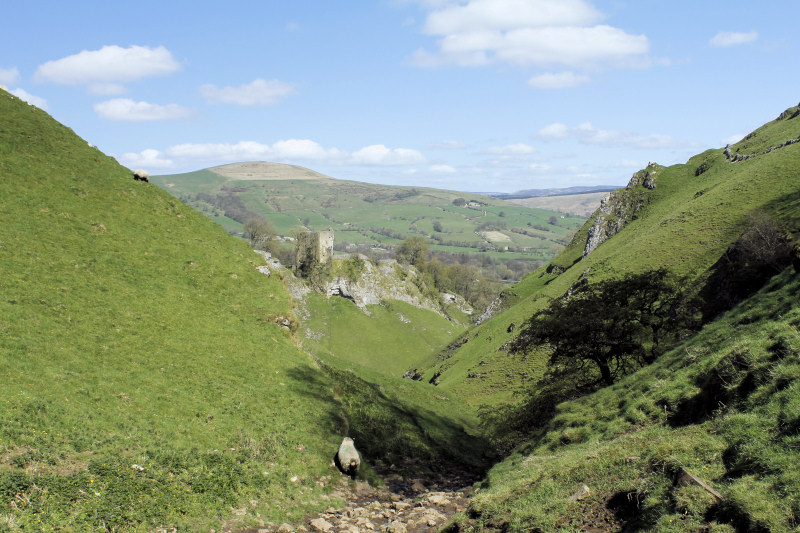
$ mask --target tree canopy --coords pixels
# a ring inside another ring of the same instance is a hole
[[[679,326],[683,299],[678,285],[664,268],[639,274],[628,274],[621,278],[592,284],[585,282],[579,284],[563,297],[552,301],[549,306],[536,313],[527,320],[511,346],[512,352],[527,352],[539,346],[548,345],[551,351],[549,373],[553,376],[568,374],[578,380],[574,383],[577,388],[593,388],[600,384],[610,385],[620,377],[654,361],[663,351],[665,339],[676,332]]]

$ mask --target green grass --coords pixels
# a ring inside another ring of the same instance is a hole
[[[437,351],[456,334],[462,332],[464,327],[428,310],[420,309],[402,301],[387,301],[380,305],[369,305],[367,309],[368,315],[348,299],[337,297],[328,298],[317,294],[311,294],[304,301],[311,317],[301,325],[300,335],[305,349],[312,353],[328,352],[336,357],[389,375],[400,376],[410,367],[417,367],[429,364],[433,353]]]
[[[577,216],[567,216],[553,211],[527,208],[484,196],[436,189],[386,186],[331,179],[307,180],[227,180],[209,169],[192,173],[152,177],[153,182],[202,211],[230,231],[240,230],[218,211],[196,200],[197,193],[217,194],[224,188],[239,191],[235,193],[251,211],[270,219],[280,235],[288,235],[300,228],[318,230],[332,228],[337,241],[361,244],[394,246],[407,237],[424,234],[430,238],[433,249],[458,253],[491,254],[494,258],[547,261],[565,247],[573,232],[579,228],[585,219]],[[507,240],[491,242],[476,234],[477,226],[487,223],[497,225]],[[456,207],[451,202],[458,197],[479,200],[487,205],[480,207]],[[441,233],[434,232],[434,222],[441,224]],[[507,246],[516,252],[501,253]],[[556,217],[556,224],[549,223],[551,217]],[[432,240],[433,235],[438,236],[442,241]],[[537,236],[523,235],[522,230]]]
[[[796,303],[800,288],[800,277],[790,269],[776,278],[760,292],[657,361],[620,382],[583,399],[560,405],[556,416],[543,431],[494,468],[470,505],[471,526],[487,526],[499,516],[508,521],[511,531],[580,530],[592,509],[605,509],[616,494],[630,495],[640,505],[633,522],[636,528],[649,531],[698,530],[709,527],[708,520],[735,525],[738,531],[787,531],[796,529],[800,512],[800,477],[796,467],[800,462],[797,432],[800,427],[800,308]],[[708,482],[725,497],[723,503],[714,509],[714,501],[701,489],[673,485],[679,468],[684,468]],[[569,497],[585,482],[593,491],[584,502],[569,502]],[[470,523],[465,515],[458,520]]]
[[[403,425],[407,449],[431,455],[438,449],[458,450],[467,445],[461,420],[417,411],[400,395],[389,400],[378,390],[362,387],[348,374],[319,366],[288,332],[274,324],[277,317],[292,317],[291,299],[278,276],[267,278],[254,268],[263,261],[241,241],[156,186],[133,180],[130,172],[42,112],[0,90],[0,209],[3,213],[0,235],[0,426],[0,505],[23,530],[62,531],[149,531],[162,526],[191,531],[260,525],[261,520],[298,522],[306,515],[331,505],[326,496],[340,475],[329,466],[343,434],[369,435],[376,420]],[[373,440],[365,457],[364,476],[373,480],[371,461],[403,452],[399,444]],[[426,418],[428,431],[411,421],[415,417]],[[368,403],[369,416],[362,416],[360,401]]]
[[[647,201],[625,228],[582,260],[585,241],[594,216],[574,235],[570,244],[549,263],[564,272],[547,274],[544,268],[530,274],[510,290],[514,293],[503,313],[470,332],[470,341],[447,353],[448,360],[436,364],[426,371],[427,377],[445,368],[439,379],[445,390],[456,392],[473,406],[501,404],[526,390],[520,376],[525,372],[532,381],[540,378],[544,365],[518,359],[519,371],[514,372],[514,364],[502,348],[516,334],[507,330],[512,323],[517,326],[552,299],[562,295],[585,274],[591,281],[664,267],[699,288],[710,273],[710,269],[747,226],[749,215],[760,210],[769,213],[785,231],[797,233],[800,226],[800,142],[740,163],[727,163],[721,149],[703,152],[683,164],[658,168],[655,190],[649,191],[639,186],[634,190],[623,190],[624,195],[646,195]],[[800,136],[800,118],[784,119],[766,124],[742,143],[760,150]],[[496,369],[479,380],[467,378],[479,366]],[[696,176],[697,169],[704,165],[706,171]]]

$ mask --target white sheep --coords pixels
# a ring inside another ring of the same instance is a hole
[[[354,439],[346,436],[343,440],[335,457],[338,468],[344,473],[355,479],[360,463],[360,456],[354,445]]]
[[[149,174],[150,173],[145,170],[139,169],[134,172],[134,180],[140,180],[145,182],[149,182]]]

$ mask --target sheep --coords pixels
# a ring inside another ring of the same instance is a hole
[[[145,182],[149,182],[149,174],[150,173],[145,170],[139,169],[134,172],[134,180],[140,180]]]
[[[354,439],[349,437],[345,437],[342,442],[336,455],[334,458],[334,462],[341,472],[349,476],[354,480],[360,465],[360,456],[354,445]]]

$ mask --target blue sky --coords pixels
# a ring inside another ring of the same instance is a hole
[[[795,19],[796,1],[514,0],[236,1],[24,1],[3,5],[4,32],[0,33],[0,85],[40,107],[126,166],[160,174],[184,172],[237,161],[260,160],[298,164],[340,179],[474,191],[512,191],[529,188],[626,183],[632,173],[653,161],[663,164],[682,163],[696,153],[734,141],[800,101],[800,72],[796,67],[800,41]]]

